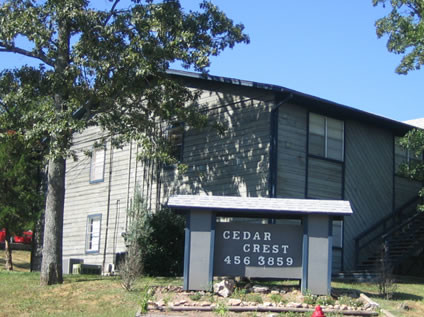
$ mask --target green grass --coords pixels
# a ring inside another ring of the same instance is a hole
[[[9,316],[133,316],[140,307],[142,300],[143,291],[146,285],[155,286],[182,285],[182,278],[155,278],[145,277],[138,280],[132,292],[127,292],[122,288],[118,277],[104,277],[92,275],[66,275],[63,284],[46,287],[39,286],[39,273],[29,273],[29,252],[23,251],[14,251],[15,272],[8,272],[4,270],[4,259],[0,257],[0,296],[1,300],[0,317]],[[333,282],[332,287],[336,293],[341,294],[363,293],[381,305],[382,308],[400,317],[424,316],[424,280],[411,279],[397,283],[397,288],[391,301],[378,296],[378,285],[369,283],[347,283]],[[238,289],[232,297],[255,302],[263,302],[258,294],[249,294],[243,289]],[[342,302],[349,305],[351,297],[343,296]],[[215,301],[212,296],[203,295],[202,300]],[[166,301],[172,300],[174,293],[166,294]],[[403,304],[407,305],[411,310],[404,310],[399,307]],[[270,300],[274,302],[280,299],[276,296]],[[295,284],[290,284],[285,286],[297,288]],[[226,314],[225,308],[221,311],[222,315]]]
[[[397,288],[393,295],[392,299],[388,300],[378,294],[378,287],[376,284],[368,283],[345,283],[333,282],[332,287],[337,291],[355,291],[359,293],[363,293],[379,304],[381,308],[390,312],[396,316],[403,317],[403,316],[407,317],[424,316],[424,280],[411,279],[413,280],[401,280],[396,284]],[[405,310],[400,308],[401,304],[405,304],[411,309]]]
[[[29,272],[30,268],[30,251],[27,251],[16,250],[12,251],[12,260],[13,266],[15,271],[22,272]],[[4,256],[4,250],[0,250],[0,271],[4,270],[5,261]]]
[[[102,277],[98,275],[64,275],[64,284],[45,287],[39,286],[40,275],[36,272],[8,272],[0,269],[0,296],[1,300],[0,317],[7,316],[128,316],[134,316],[137,310],[139,310],[142,299],[143,288],[147,285],[159,285],[163,286],[170,285],[182,285],[181,279],[169,278],[140,278],[135,285],[133,292],[127,292],[122,288],[118,277]]]

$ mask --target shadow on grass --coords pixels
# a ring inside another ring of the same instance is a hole
[[[68,275],[64,276],[64,278],[65,282],[70,283],[88,282],[92,281],[109,280],[107,281],[114,280],[119,280],[119,276],[110,276],[92,275],[78,275],[74,274],[76,275]]]
[[[395,292],[393,295],[392,300],[402,300],[421,301],[424,299],[422,296],[420,296],[412,294],[405,293],[399,292]]]
[[[337,296],[348,295],[355,298],[358,298],[361,293],[362,293],[370,298],[384,299],[384,296],[382,295],[364,291],[359,289],[353,288],[337,288],[333,287],[331,292]],[[403,301],[407,300],[416,301],[423,301],[424,297],[418,295],[401,292],[394,292],[392,297],[391,300],[395,300]]]
[[[25,263],[13,262],[13,258],[12,261],[14,269],[19,269],[25,271],[30,271],[30,265],[29,263]],[[5,263],[4,259],[1,259],[0,262],[0,270],[5,268]]]

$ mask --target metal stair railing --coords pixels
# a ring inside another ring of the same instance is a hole
[[[355,267],[359,266],[359,260],[360,252],[365,248],[372,248],[372,246],[377,246],[381,241],[382,236],[393,230],[394,228],[399,226],[399,222],[402,216],[407,216],[413,213],[413,211],[409,214],[404,211],[415,205],[419,203],[421,197],[417,196],[414,197],[398,208],[392,214],[388,215],[354,238],[355,244]],[[416,211],[414,208],[414,212]]]

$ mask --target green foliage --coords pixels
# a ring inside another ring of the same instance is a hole
[[[326,305],[333,305],[335,304],[335,300],[330,296],[319,296],[317,299],[316,304],[325,306]]]
[[[341,305],[346,305],[352,307],[359,307],[363,306],[363,302],[360,301],[353,298],[349,296],[341,296],[337,299],[337,303]]]
[[[168,209],[162,209],[157,212],[149,215],[148,223],[149,229],[149,234],[144,236],[140,241],[140,245],[144,250],[144,272],[149,275],[156,276],[182,276],[183,272],[184,246],[184,235],[185,219],[181,216],[174,213]]]
[[[222,316],[227,316],[229,311],[228,307],[227,306],[224,302],[219,302],[214,309],[214,311],[217,315]]]
[[[419,70],[424,63],[424,22],[422,18],[424,15],[424,4],[422,0],[373,0],[373,5],[376,6],[380,4],[384,6],[387,4],[391,6],[391,12],[386,16],[376,21],[376,30],[378,37],[382,37],[388,34],[387,49],[391,52],[403,55],[400,65],[396,68],[396,72],[400,74],[407,74],[410,70]]]
[[[282,302],[283,300],[283,299],[282,295],[278,294],[272,294],[270,297],[271,301],[276,304],[278,304]]]
[[[249,302],[254,302],[260,304],[264,303],[263,302],[262,296],[259,294],[255,293],[251,293],[246,295],[246,301]]]
[[[126,251],[124,261],[120,264],[118,269],[122,280],[122,287],[128,291],[131,291],[136,280],[143,272],[144,258],[146,252],[144,246],[140,246],[139,241],[143,239],[150,234],[151,231],[148,223],[149,215],[149,211],[146,206],[139,190],[136,190],[133,204],[128,211],[128,215],[129,223],[125,237]]]
[[[242,288],[236,287],[231,295],[232,298],[239,299],[243,301],[247,300],[246,299],[247,291],[245,288]]]
[[[18,0],[8,0],[0,4],[0,51],[24,55],[41,62],[39,69],[26,67],[8,76],[8,83],[4,83],[0,89],[4,99],[28,104],[37,99],[44,100],[35,104],[29,116],[21,116],[22,124],[37,117],[37,125],[30,131],[50,136],[51,157],[66,156],[72,141],[71,134],[91,125],[101,126],[117,137],[115,142],[119,144],[131,138],[139,141],[147,156],[168,160],[166,139],[157,125],[157,120],[168,123],[184,122],[192,126],[204,125],[205,118],[195,105],[198,94],[187,89],[166,74],[169,65],[176,62],[200,72],[205,71],[210,64],[210,57],[218,55],[226,48],[241,42],[248,43],[250,38],[243,33],[244,25],[236,24],[214,5],[207,1],[201,2],[199,11],[184,12],[178,0],[157,2],[149,1],[133,1],[126,7],[118,1],[111,3],[110,8],[102,10],[96,8],[93,2],[80,0],[37,2]],[[16,38],[24,38],[28,43],[21,48]]]
[[[127,271],[134,271],[134,279],[140,274],[155,276],[182,276],[183,268],[184,246],[184,233],[185,221],[183,217],[175,214],[168,209],[162,209],[153,214],[147,207],[139,189],[137,189],[134,196],[134,200],[132,205],[128,212],[129,220],[129,225],[125,237],[127,252],[123,266],[129,266],[124,272],[120,267],[121,277]]]
[[[420,129],[413,129],[407,133],[404,137],[400,139],[400,144],[403,148],[407,150],[409,154],[409,161],[400,167],[400,173],[412,179],[420,182],[424,182],[424,162],[423,158],[424,148],[424,131]],[[424,186],[418,193],[420,197],[424,198]],[[418,206],[419,210],[424,211],[424,205]]]
[[[74,0],[29,1],[25,0],[7,0],[0,3],[0,53],[12,53],[31,58],[41,63],[38,68],[21,69],[24,74],[30,74],[27,86],[23,85],[23,77],[15,74],[9,78],[9,84],[0,78],[0,104],[9,106],[18,102],[30,106],[31,112],[19,114],[20,124],[28,128],[26,135],[45,135],[49,146],[50,177],[45,216],[56,221],[46,222],[44,234],[47,242],[59,246],[55,239],[62,236],[63,220],[62,216],[65,173],[64,158],[71,156],[72,134],[90,126],[99,126],[111,134],[114,147],[130,140],[136,140],[145,156],[164,161],[171,161],[168,152],[167,139],[162,127],[182,122],[189,126],[200,126],[205,124],[205,119],[196,103],[200,93],[188,89],[166,73],[171,63],[177,63],[200,72],[206,72],[210,62],[210,57],[218,55],[226,48],[242,42],[249,43],[249,37],[243,33],[244,25],[236,24],[209,1],[201,2],[199,11],[184,12],[178,0],[157,2],[132,0],[126,8],[118,0],[110,1],[110,8],[104,10],[96,9],[94,1]],[[43,259],[41,279],[42,284],[61,283],[61,249],[47,246],[43,249]],[[37,82],[36,78],[44,79]]]
[[[306,290],[304,298],[304,303],[308,304],[309,305],[315,305],[317,303],[318,297],[317,295],[313,295],[309,290]]]
[[[147,284],[143,286],[140,295],[140,310],[143,314],[147,313],[148,309],[148,302],[154,298],[154,293],[153,289],[150,288],[148,284]]]
[[[202,297],[203,296],[199,293],[197,292],[193,294],[188,295],[190,296],[188,297],[193,301],[199,301]]]
[[[5,133],[0,133],[0,228],[6,228],[9,234],[20,234],[24,230],[32,229],[35,221],[40,213],[43,202],[43,194],[41,190],[40,167],[41,169],[40,153],[34,152],[21,135],[12,130],[10,130]]]

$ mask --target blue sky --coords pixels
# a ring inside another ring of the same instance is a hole
[[[213,59],[210,74],[279,85],[400,121],[424,117],[424,70],[411,72],[407,75],[398,75],[393,71],[402,57],[388,52],[386,48],[386,39],[377,39],[374,24],[377,19],[384,16],[388,9],[372,6],[371,0],[333,0],[311,1],[277,0],[211,0],[237,23],[243,23],[252,42],[248,45],[239,45]],[[10,54],[0,54],[0,68],[9,68],[29,62],[25,58]],[[187,9],[197,9],[199,0],[180,0],[183,7]],[[98,5],[108,4],[107,0],[97,0]]]

